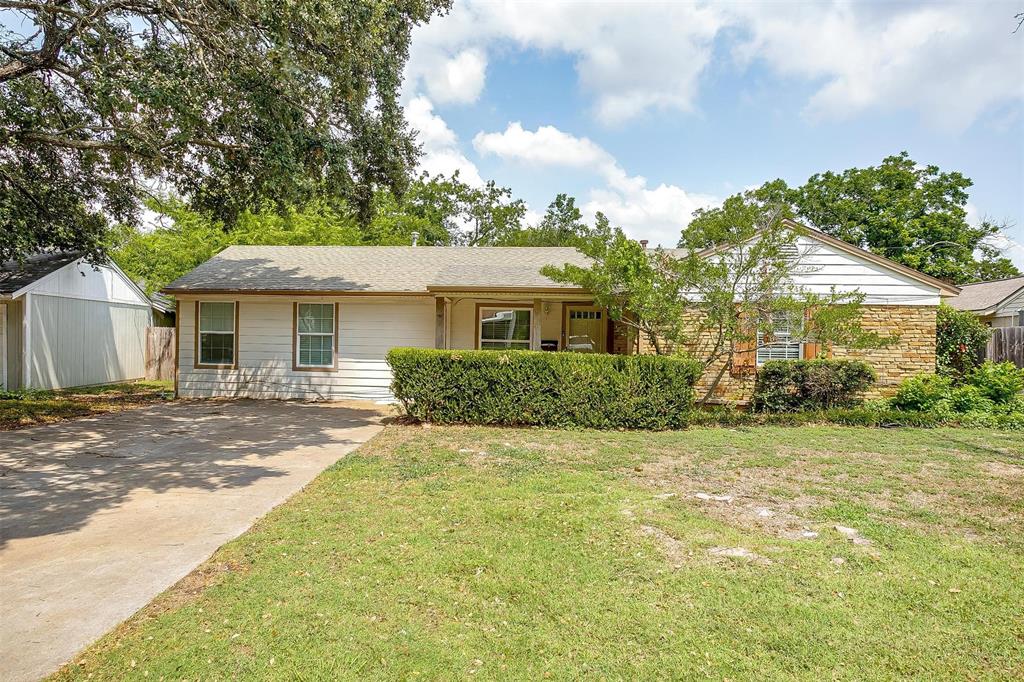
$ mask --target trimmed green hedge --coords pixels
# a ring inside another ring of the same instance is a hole
[[[818,359],[814,360],[780,360],[767,362],[758,369],[751,405],[754,412],[791,412],[854,407],[862,403],[864,392],[876,381],[876,374],[872,367],[863,361]]]
[[[386,356],[393,373],[392,392],[411,418],[442,424],[524,425],[610,429],[669,429],[687,426],[694,399],[693,387],[701,373],[701,364],[691,359],[643,355],[632,356],[523,351],[477,351],[394,348]]]

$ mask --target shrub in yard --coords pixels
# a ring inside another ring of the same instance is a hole
[[[825,410],[838,407],[851,407],[862,403],[864,393],[876,379],[875,371],[865,362],[849,360],[803,360],[797,361],[769,361],[759,368],[752,397],[752,410],[759,412],[787,412],[811,410]]]
[[[460,351],[406,348],[395,348],[386,356],[393,373],[392,391],[408,415],[418,419],[438,423],[559,426],[564,427],[661,429],[684,427],[693,404],[693,387],[701,372],[701,363],[685,358],[643,355],[629,356],[521,351]]]
[[[922,374],[904,380],[899,387],[895,395],[890,402],[891,406],[899,410],[920,411],[927,411],[935,408],[947,400],[952,389],[952,380],[947,376],[931,374]]]
[[[993,401],[986,397],[978,387],[971,385],[966,385],[955,388],[951,391],[948,397],[949,406],[954,411],[958,413],[979,412],[991,412],[994,406]]]
[[[938,309],[936,328],[936,369],[938,373],[952,378],[958,383],[963,381],[983,360],[986,346],[991,331],[977,316],[970,312],[957,310],[943,303]]]
[[[1013,363],[1007,362],[999,363],[985,362],[974,370],[968,377],[968,383],[978,389],[981,394],[998,404],[1005,404],[1018,397],[1024,392],[1024,369],[1018,369]]]

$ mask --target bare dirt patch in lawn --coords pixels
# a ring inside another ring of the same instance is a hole
[[[984,461],[963,451],[951,451],[947,460],[919,462],[913,458],[874,452],[837,453],[777,447],[774,453],[752,459],[731,455],[711,459],[689,452],[666,454],[632,468],[627,474],[661,498],[672,497],[707,516],[734,526],[792,540],[811,538],[829,526],[817,519],[817,510],[835,504],[837,499],[871,508],[886,522],[926,532],[943,532],[970,539],[991,535],[1007,537],[1013,527],[1024,525],[1020,501],[1024,467],[999,461]]]

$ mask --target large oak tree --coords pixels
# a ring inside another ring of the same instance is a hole
[[[324,195],[344,198],[368,222],[376,187],[402,192],[418,151],[398,103],[398,91],[413,26],[446,9],[451,0],[0,0],[0,142],[0,261],[45,248],[80,249],[97,258],[103,254],[108,222],[137,223],[142,199],[153,190],[174,191],[195,207],[229,221],[248,208],[296,205]]]
[[[917,164],[906,152],[883,159],[880,165],[815,174],[799,187],[791,188],[782,180],[771,181],[758,188],[728,198],[723,207],[696,211],[691,226],[714,241],[713,226],[723,213],[756,211],[767,205],[779,207],[783,214],[857,246],[874,252],[930,275],[958,284],[1021,274],[1011,261],[1002,255],[997,242],[1004,227],[987,220],[975,223],[967,219],[967,204],[972,181],[959,172],[942,171],[937,166]]]

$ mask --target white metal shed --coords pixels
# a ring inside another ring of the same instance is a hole
[[[152,324],[152,308],[149,298],[113,263],[93,265],[73,253],[48,253],[31,257],[22,263],[9,262],[0,265],[0,387],[6,390],[23,388],[50,389],[124,381],[145,377],[145,329]]]

